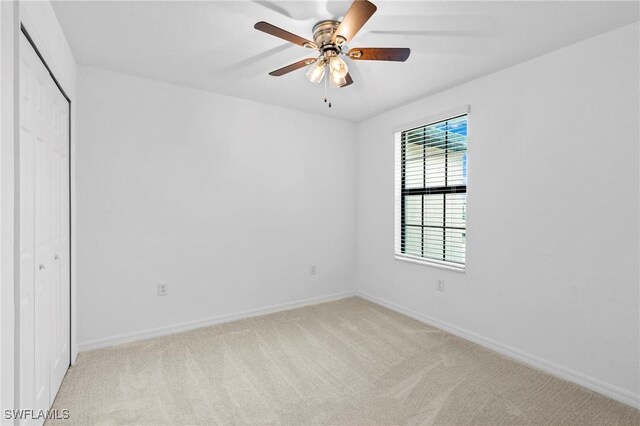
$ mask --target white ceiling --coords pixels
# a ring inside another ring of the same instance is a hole
[[[397,106],[638,20],[639,2],[557,2],[405,1],[373,0],[379,9],[357,36],[349,43],[350,47],[411,47],[411,57],[404,63],[347,61],[355,83],[347,88],[332,90],[333,108],[328,109],[322,101],[324,88],[308,83],[302,69],[278,78],[269,76],[268,72],[311,55],[311,51],[255,30],[252,25],[263,20],[307,38],[311,38],[311,28],[317,20],[342,17],[351,1],[255,1],[187,2],[112,1],[54,1],[54,8],[77,61],[82,64],[128,73],[172,83],[353,121],[360,121]]]

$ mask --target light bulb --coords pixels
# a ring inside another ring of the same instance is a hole
[[[323,79],[325,72],[325,64],[324,60],[319,60],[314,65],[310,66],[306,73],[306,76],[309,81],[317,85]]]
[[[334,56],[330,58],[330,65],[332,76],[335,74],[337,78],[343,78],[348,74],[348,69],[346,64],[343,59],[338,56]]]
[[[344,77],[340,77],[337,73],[333,72],[331,74],[331,81],[332,85],[336,87],[340,87],[346,84],[346,78]]]

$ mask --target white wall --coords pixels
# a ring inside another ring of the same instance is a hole
[[[353,124],[253,102],[82,66],[79,73],[79,139],[77,158],[79,317],[79,339],[81,347],[94,347],[206,323],[206,319],[355,291],[356,192],[356,130]],[[168,283],[168,296],[156,296],[156,283]],[[309,268],[316,264],[318,274],[311,277]]]
[[[630,403],[638,403],[640,373],[639,215],[639,27],[636,23],[429,97],[363,122],[359,127],[358,172],[358,288],[361,293],[559,374]],[[466,104],[470,104],[468,153],[469,157],[467,271],[460,273],[394,260],[394,152],[392,128]],[[445,279],[445,292],[436,292],[436,280]]]

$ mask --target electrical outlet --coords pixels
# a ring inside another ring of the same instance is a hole
[[[317,273],[316,267],[315,265],[311,265],[309,271],[310,271],[310,275],[316,275]]]
[[[443,292],[444,292],[445,288],[445,284],[444,280],[438,280],[437,283],[437,290]]]
[[[158,283],[157,286],[157,295],[160,296],[166,296],[168,293],[168,285],[164,283]]]

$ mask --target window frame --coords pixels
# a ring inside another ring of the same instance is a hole
[[[393,129],[395,149],[395,236],[394,255],[395,259],[423,265],[460,272],[466,272],[467,256],[467,251],[465,246],[465,264],[441,260],[428,258],[402,253],[402,231],[404,223],[404,199],[403,188],[404,180],[402,171],[403,167],[402,132],[413,129],[427,126],[465,115],[467,116],[467,126],[469,121],[469,105],[464,105],[429,117],[399,126]],[[468,193],[468,180],[467,182],[464,193]],[[465,220],[465,229],[468,234],[467,220]],[[429,190],[421,189],[416,191],[416,193],[423,191],[429,192]],[[469,135],[467,131],[467,144],[468,146]],[[452,194],[456,191],[450,191]]]

